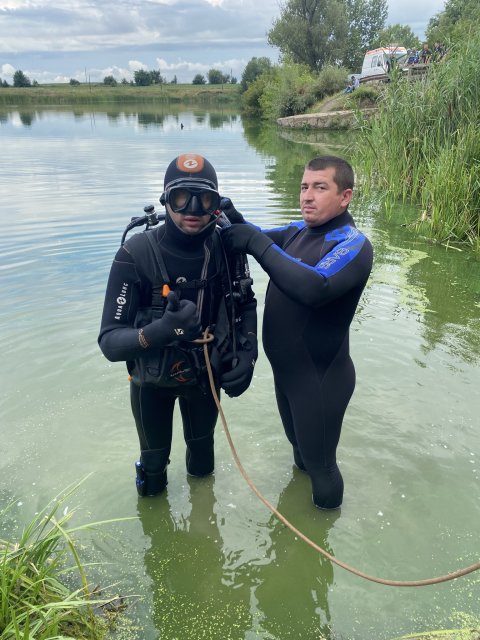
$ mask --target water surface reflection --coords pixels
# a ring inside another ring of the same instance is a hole
[[[255,498],[236,469],[220,427],[216,439],[216,477],[200,482],[186,479],[181,425],[177,419],[167,493],[153,500],[137,501],[132,463],[138,455],[135,431],[128,404],[128,384],[123,365],[107,363],[96,344],[106,279],[125,225],[149,203],[158,204],[165,165],[181,151],[197,150],[218,166],[221,189],[251,221],[266,227],[299,217],[298,185],[303,165],[314,153],[341,152],[342,136],[291,136],[245,120],[227,108],[202,109],[180,106],[110,105],[104,109],[16,109],[0,113],[3,164],[0,179],[2,199],[0,344],[4,374],[0,391],[0,433],[2,441],[0,503],[16,499],[10,520],[1,526],[21,525],[54,494],[93,471],[93,479],[84,485],[80,498],[93,520],[133,515],[140,519],[123,527],[116,543],[102,546],[102,560],[108,560],[108,578],[101,572],[99,582],[126,584],[125,592],[142,592],[143,601],[132,604],[129,614],[142,620],[137,639],[207,637],[240,639],[329,638],[333,640],[386,640],[403,634],[457,626],[459,614],[476,616],[480,584],[475,576],[423,590],[394,590],[364,582],[327,563],[280,525]],[[344,422],[338,457],[346,483],[345,505],[335,517],[313,509],[304,475],[295,472],[276,408],[270,368],[261,351],[252,387],[240,398],[223,400],[239,455],[257,486],[294,524],[337,557],[369,573],[403,580],[441,574],[477,561],[480,520],[480,439],[479,306],[480,264],[472,253],[446,250],[415,237],[402,223],[416,216],[405,207],[389,222],[379,201],[365,200],[360,179],[351,212],[375,246],[375,267],[352,326],[351,345],[357,371],[357,387]],[[261,319],[267,279],[254,260],[251,266]]]

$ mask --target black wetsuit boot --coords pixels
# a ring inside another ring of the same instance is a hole
[[[169,449],[159,449],[155,450],[142,450],[140,461],[136,463],[136,470],[137,474],[136,481],[137,491],[140,496],[153,496],[157,495],[163,491],[167,485],[167,468],[169,461]]]
[[[211,474],[214,470],[214,437],[213,433],[203,437],[187,441],[186,458],[186,467],[189,475],[199,477]]]

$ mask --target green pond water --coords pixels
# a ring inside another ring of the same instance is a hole
[[[114,592],[132,596],[125,623],[111,637],[147,640],[303,639],[384,640],[410,633],[480,624],[480,574],[425,588],[395,588],[367,582],[330,563],[283,526],[251,492],[235,465],[220,423],[216,433],[216,475],[205,479],[187,478],[179,415],[176,421],[167,492],[157,498],[140,500],[136,495],[133,465],[138,456],[137,437],[130,412],[126,371],[122,363],[111,364],[103,357],[96,344],[108,271],[126,223],[161,195],[164,167],[180,152],[194,151],[206,155],[218,169],[220,188],[251,221],[265,227],[300,218],[298,194],[303,165],[312,156],[327,152],[344,155],[349,134],[292,134],[246,122],[235,112],[177,107],[166,111],[131,106],[102,111],[56,109],[0,112],[0,293],[2,383],[0,389],[0,508],[14,501],[7,520],[0,524],[0,538],[9,537],[66,486],[90,475],[66,505],[80,508],[75,523],[130,516],[134,519],[81,536],[82,559],[104,563],[88,568],[92,584],[111,585]],[[271,371],[261,351],[252,386],[241,398],[222,401],[240,459],[260,491],[301,530],[334,556],[372,575],[400,580],[415,580],[443,574],[479,561],[480,499],[480,263],[474,254],[432,245],[403,225],[418,214],[400,206],[389,222],[382,212],[381,193],[375,201],[365,199],[358,188],[351,209],[358,226],[370,237],[375,249],[375,265],[351,328],[351,349],[357,372],[357,387],[346,414],[338,455],[346,487],[344,504],[339,512],[323,513],[312,507],[308,478],[296,469],[277,413]],[[251,266],[261,322],[267,277],[252,259]]]

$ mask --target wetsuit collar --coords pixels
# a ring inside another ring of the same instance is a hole
[[[325,223],[325,224],[313,227],[307,227],[308,231],[315,234],[323,234],[329,232],[330,230],[345,226],[355,226],[354,221],[351,215],[347,209],[344,212]]]

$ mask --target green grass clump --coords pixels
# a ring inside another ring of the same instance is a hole
[[[89,587],[84,567],[81,561],[72,535],[103,523],[98,523],[66,528],[76,510],[61,512],[62,503],[79,485],[77,484],[55,499],[26,526],[16,543],[0,539],[0,637],[4,640],[39,640],[67,638],[98,640],[104,638],[108,629],[108,619],[98,614],[106,604],[113,601],[99,598]],[[10,506],[0,511],[0,518],[4,521]],[[65,583],[76,583],[76,588],[69,588]]]

